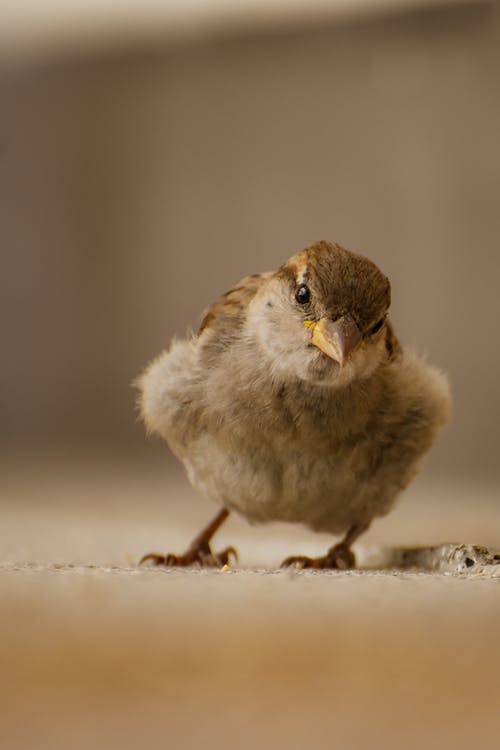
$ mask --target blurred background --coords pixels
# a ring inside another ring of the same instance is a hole
[[[4,2],[0,14],[0,206],[2,367],[0,373],[0,425],[8,498],[14,484],[56,464],[92,460],[138,477],[133,466],[161,467],[162,477],[183,481],[161,442],[146,440],[135,413],[132,379],[173,338],[197,326],[203,308],[245,274],[271,269],[317,238],[335,240],[374,259],[393,282],[393,323],[402,342],[416,347],[450,375],[454,397],[454,418],[426,463],[425,476],[451,486],[488,487],[488,496],[497,500],[500,356],[495,345],[499,314],[500,134],[500,9],[495,2],[353,0],[265,2],[74,2]],[[64,470],[58,468],[45,497],[58,495]],[[137,507],[147,505],[149,490],[137,479]],[[15,502],[36,497],[25,487]],[[66,488],[65,503],[76,493]]]
[[[268,572],[202,573],[137,569],[136,562],[146,551],[180,552],[215,510],[196,495],[161,441],[146,439],[135,414],[133,379],[173,338],[197,327],[203,308],[245,274],[272,269],[313,240],[332,239],[375,260],[393,283],[393,320],[398,336],[449,373],[454,397],[454,417],[396,510],[359,541],[358,559],[381,545],[425,545],[454,540],[500,547],[499,370],[497,325],[500,315],[500,5],[494,1],[452,0],[3,0],[0,4],[0,327],[0,543],[2,706],[0,745],[10,750],[74,748],[218,747],[302,749],[306,747],[464,748],[499,743],[499,578],[340,573],[318,575],[269,572],[288,554],[322,554],[333,540],[292,526],[253,527],[232,517],[217,536],[216,548],[236,544],[243,568],[265,568]]]

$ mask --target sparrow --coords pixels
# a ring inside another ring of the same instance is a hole
[[[148,366],[138,380],[140,412],[148,432],[163,437],[184,466],[191,484],[221,508],[213,520],[198,534],[184,554],[146,554],[141,561],[165,566],[224,566],[238,556],[233,546],[217,553],[211,549],[211,538],[233,510],[255,524],[273,521],[293,522],[342,538],[321,557],[291,556],[282,565],[300,568],[347,569],[356,566],[352,545],[376,517],[387,514],[419,469],[421,460],[450,414],[450,393],[447,377],[414,352],[399,345],[389,318],[391,291],[389,280],[370,259],[330,242],[319,241],[294,255],[277,270],[245,277],[205,311],[197,336],[175,341]]]

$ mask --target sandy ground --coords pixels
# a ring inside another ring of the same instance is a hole
[[[218,545],[236,544],[241,554],[241,568],[227,572],[138,569],[134,562],[149,550],[180,551],[214,510],[193,495],[176,468],[104,462],[48,461],[42,458],[28,463],[11,460],[1,473],[2,533],[0,556],[2,715],[0,721],[0,747],[8,749],[173,747],[304,748],[314,743],[336,748],[465,748],[498,745],[500,734],[500,579],[490,571],[475,568],[456,574],[382,570],[339,573],[277,571],[280,560],[288,554],[321,553],[332,540],[290,527],[253,528],[232,518],[218,536]],[[377,523],[357,548],[360,564],[374,559],[381,546],[429,544],[455,540],[500,547],[500,506],[497,487],[469,487],[419,480],[393,515]]]

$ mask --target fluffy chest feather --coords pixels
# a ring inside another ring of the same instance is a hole
[[[254,523],[275,520],[301,522],[315,529],[339,533],[354,523],[365,521],[383,509],[368,505],[366,491],[370,477],[370,468],[376,456],[376,437],[368,428],[369,416],[362,392],[333,400],[319,394],[308,402],[298,390],[282,388],[277,394],[271,387],[261,387],[250,406],[242,388],[232,396],[230,405],[225,405],[223,411],[211,410],[210,425],[189,444],[181,456],[192,484],[215,501],[241,513]]]
[[[445,377],[411,353],[404,353],[368,379],[338,390],[296,382],[275,382],[267,367],[247,345],[235,353],[231,347],[219,353],[216,363],[208,366],[195,341],[178,342],[151,364],[141,379],[141,410],[148,428],[164,437],[185,466],[192,484],[213,501],[238,511],[253,522],[277,520],[301,522],[314,529],[340,533],[354,524],[364,523],[389,511],[399,493],[415,475],[421,458],[431,445],[437,430],[447,419],[449,408],[448,386]]]

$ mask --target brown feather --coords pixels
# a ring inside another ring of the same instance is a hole
[[[401,346],[394,332],[392,324],[387,320],[385,326],[386,336],[385,340],[388,357],[391,361],[397,358],[401,351]]]
[[[272,273],[262,273],[245,277],[238,282],[236,286],[224,294],[205,310],[198,333],[199,337],[205,330],[213,330],[233,334],[241,327],[248,305],[262,283]]]

